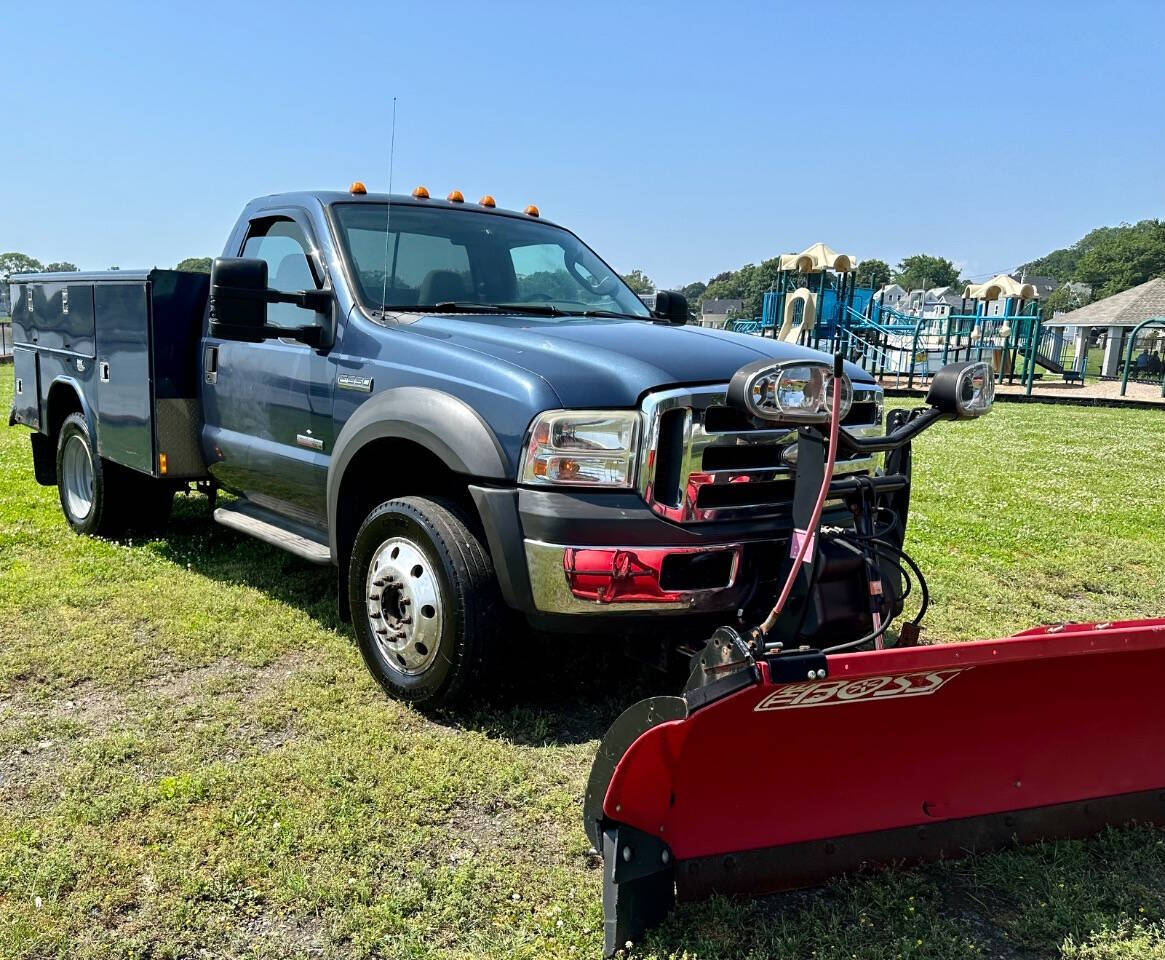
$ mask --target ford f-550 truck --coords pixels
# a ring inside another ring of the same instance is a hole
[[[213,510],[216,521],[338,571],[338,601],[372,673],[391,694],[416,702],[444,702],[472,688],[485,664],[504,660],[508,610],[524,616],[539,631],[627,631],[671,617],[671,637],[698,635],[727,616],[742,616],[790,552],[798,430],[755,419],[725,401],[731,376],[750,362],[822,357],[802,346],[687,325],[688,304],[677,294],[660,293],[651,312],[608,265],[571,232],[542,218],[534,207],[513,213],[484,198],[372,195],[355,183],[349,192],[295,192],[257,198],[242,211],[210,276],[162,270],[13,276],[12,282],[15,394],[11,422],[30,426],[36,480],[58,488],[65,519],[79,533],[111,536],[164,523],[175,491],[192,486],[233,493]],[[813,570],[814,597],[798,629],[806,640],[852,635],[900,597],[870,599],[861,557],[820,557]],[[879,492],[874,457],[860,450],[839,464],[825,523],[874,524],[884,497],[896,498],[897,529],[882,534],[901,543],[908,487]],[[844,425],[855,436],[882,433],[882,390],[864,370],[847,363],[852,392]],[[909,454],[897,451],[894,475],[909,476]]]

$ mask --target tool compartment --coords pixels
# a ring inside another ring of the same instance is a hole
[[[201,415],[198,398],[197,348],[205,313],[209,281],[207,275],[157,269],[140,271],[15,276],[11,281],[12,291],[15,389],[12,419],[46,434],[55,427],[48,413],[52,390],[71,387],[89,413],[98,452],[105,459],[158,478],[197,479],[207,475],[200,448]]]

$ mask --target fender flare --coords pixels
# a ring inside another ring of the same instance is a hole
[[[49,414],[49,401],[55,389],[62,385],[71,389],[77,399],[87,423],[91,440],[94,446],[94,452],[98,454],[97,443],[96,417],[87,397],[83,385],[73,377],[58,375],[52,380],[44,391],[44,415],[42,419],[42,427],[38,432],[48,436],[49,432],[48,425],[51,421]]]
[[[377,393],[360,406],[345,423],[336,439],[328,468],[327,489],[327,509],[330,550],[334,564],[339,562],[338,528],[336,522],[341,484],[348,465],[361,449],[369,443],[383,439],[402,439],[417,443],[439,458],[452,472],[474,479],[505,481],[511,474],[508,458],[492,430],[476,410],[459,398],[435,389],[420,387],[396,387]]]

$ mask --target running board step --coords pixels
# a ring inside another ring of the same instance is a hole
[[[239,501],[233,504],[216,508],[214,512],[214,518],[216,522],[280,548],[312,563],[326,565],[331,563],[329,546],[317,538],[323,535],[306,526],[245,501]]]

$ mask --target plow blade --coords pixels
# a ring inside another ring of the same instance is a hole
[[[812,884],[860,865],[956,856],[1010,843],[1092,833],[1108,823],[1165,822],[1165,620],[1039,628],[1005,639],[855,653],[821,658],[828,676],[774,683],[786,654],[715,681],[719,690],[647,700],[630,708],[611,728],[592,769],[585,811],[588,833],[604,856],[604,907],[608,954],[663,917],[676,897],[692,900],[715,892],[756,895]]]

